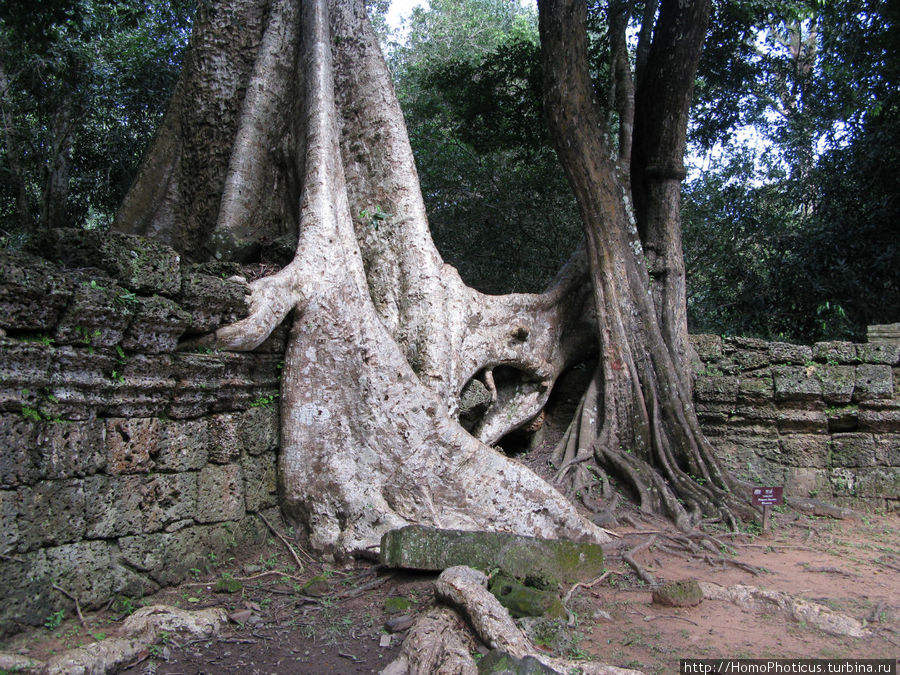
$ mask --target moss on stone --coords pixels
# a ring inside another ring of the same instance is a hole
[[[384,611],[389,614],[397,614],[402,613],[410,609],[412,602],[408,598],[401,596],[387,597],[384,602]]]
[[[500,573],[493,576],[489,587],[490,591],[510,613],[513,617],[518,618],[529,616],[547,616],[557,618],[566,617],[565,610],[559,597],[555,593],[526,586],[511,576]]]

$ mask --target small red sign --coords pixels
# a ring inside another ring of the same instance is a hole
[[[783,486],[777,486],[775,487],[755,487],[752,491],[752,504],[755,506],[764,506],[781,505],[783,502]]]

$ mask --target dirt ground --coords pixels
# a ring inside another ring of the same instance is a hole
[[[715,535],[728,547],[719,555],[685,557],[663,544],[675,533],[663,521],[639,522],[640,528],[618,528],[621,538],[607,555],[608,576],[591,588],[578,588],[567,603],[575,624],[562,632],[569,639],[557,642],[570,658],[589,658],[650,673],[677,673],[680,658],[809,658],[896,658],[900,651],[900,518],[897,514],[865,515],[859,520],[831,520],[786,512],[774,513],[771,532],[749,532],[737,537]],[[75,617],[49,618],[47,627],[19,635],[0,645],[2,651],[24,653],[36,659],[91,641],[116,635],[121,619],[140,605],[166,603],[189,609],[222,606],[235,618],[222,636],[214,640],[186,641],[176,635],[164,636],[124,672],[132,675],[222,673],[270,674],[303,673],[374,673],[395,658],[404,633],[386,630],[385,622],[403,615],[414,616],[432,604],[431,575],[391,571],[360,561],[347,566],[330,566],[308,561],[301,572],[281,541],[273,536],[262,549],[241,551],[228,560],[214,561],[191,582],[142,599],[121,599],[105,611],[86,613],[83,627]],[[636,561],[659,582],[693,578],[725,585],[746,584],[789,592],[866,622],[871,634],[862,638],[835,637],[783,615],[776,610],[750,611],[724,601],[705,600],[697,607],[675,609],[652,604],[650,589],[621,558],[622,553],[655,536],[654,543],[634,554]],[[232,582],[231,593],[216,590],[216,583]],[[304,591],[303,586],[318,574],[319,583]],[[550,650],[551,640],[540,646]]]

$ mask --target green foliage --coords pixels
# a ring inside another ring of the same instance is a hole
[[[513,3],[494,0],[442,1],[414,13],[407,47],[393,49],[392,58],[398,93],[406,118],[434,240],[444,259],[456,267],[465,281],[484,292],[541,291],[575,249],[581,230],[575,203],[555,155],[548,145],[541,110],[541,76],[535,14]]]
[[[114,4],[92,0],[51,0],[33,4],[12,2],[0,4],[0,102],[4,131],[0,148],[0,227],[8,233],[30,232],[39,227],[73,225],[95,227],[107,225],[132,179],[136,167],[160,119],[178,75],[190,25],[193,0],[125,0]]]
[[[279,396],[279,394],[274,394],[270,395],[261,395],[249,403],[250,407],[259,407],[268,408]]]
[[[45,620],[44,625],[47,629],[52,630],[58,628],[61,624],[64,619],[65,615],[65,610],[59,610],[49,615]]]
[[[772,2],[743,1],[717,4],[697,86],[692,131],[693,151],[707,153],[711,165],[685,184],[683,213],[689,320],[694,330],[806,341],[826,339],[863,339],[867,324],[900,321],[900,251],[898,83],[900,60],[892,42],[899,13],[881,0],[853,0],[844,3]],[[741,125],[753,125],[756,147],[734,140]]]

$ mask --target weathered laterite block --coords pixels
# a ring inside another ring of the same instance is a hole
[[[572,583],[596,578],[603,570],[603,553],[600,545],[591,543],[543,539],[506,533],[475,531],[447,530],[415,525],[388,531],[381,539],[381,563],[387,566],[437,571],[460,565],[486,570],[498,568],[520,579],[536,578],[551,582]]]

